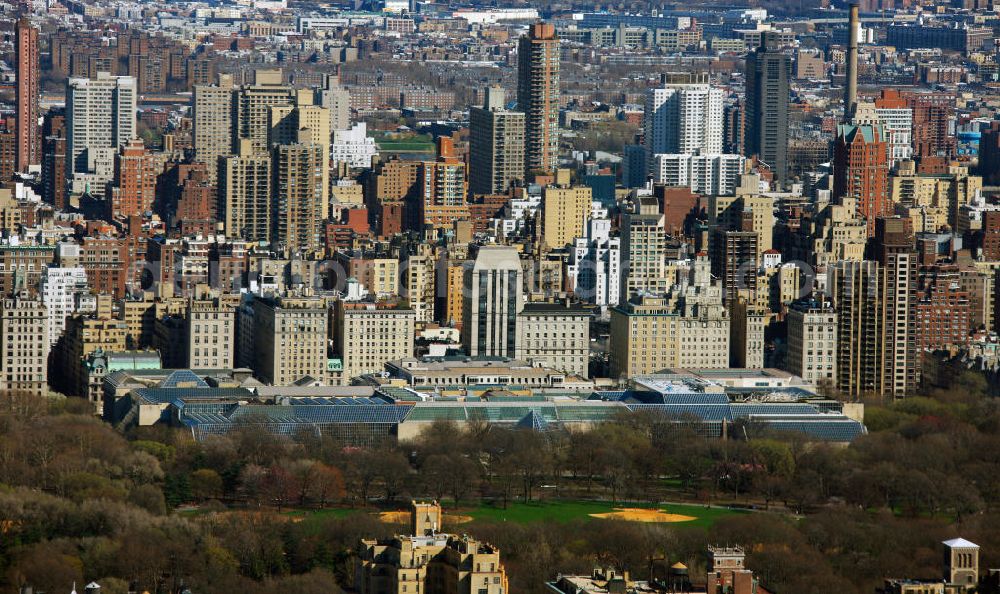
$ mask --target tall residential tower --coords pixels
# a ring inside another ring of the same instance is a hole
[[[530,27],[528,34],[520,39],[518,51],[518,80],[517,109],[525,113],[525,172],[538,171],[553,172],[557,165],[559,142],[558,115],[559,111],[560,59],[560,48],[553,24],[537,23]]]

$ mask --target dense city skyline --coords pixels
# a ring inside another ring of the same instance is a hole
[[[826,0],[606,5],[563,0],[539,5],[409,0],[308,1],[0,0],[0,535],[0,592],[45,592],[466,594],[654,592],[963,594],[1000,592],[996,447],[1000,413],[1000,10],[994,0]]]

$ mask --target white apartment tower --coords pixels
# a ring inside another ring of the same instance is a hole
[[[679,82],[648,90],[646,97],[644,129],[646,154],[651,165],[654,154],[717,154],[723,152],[723,91],[701,82]]]
[[[605,307],[619,304],[621,271],[621,238],[610,236],[611,226],[611,219],[590,219],[587,224],[585,237],[576,239],[567,272],[570,281],[569,286],[581,301]]]
[[[66,90],[67,161],[66,176],[71,179],[74,173],[88,171],[88,152],[97,149],[111,149],[115,151],[136,137],[136,121],[137,87],[135,78],[127,76],[114,76],[100,71],[95,79],[79,78],[68,78]]]
[[[49,266],[43,270],[40,285],[40,292],[42,301],[48,312],[46,336],[50,347],[55,345],[65,330],[67,317],[75,312],[76,295],[89,292],[89,287],[85,269],[81,267],[63,267]]]

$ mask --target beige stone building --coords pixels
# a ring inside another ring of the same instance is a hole
[[[588,187],[564,187],[550,186],[543,189],[542,207],[541,243],[549,249],[560,248],[573,243],[577,237],[583,236],[584,226],[591,212],[592,190]]]
[[[815,219],[804,219],[800,231],[810,238],[809,243],[805,248],[806,253],[802,255],[807,262],[816,267],[825,266],[833,262],[846,260],[859,261],[863,259],[867,236],[867,225],[864,219],[858,216],[856,201],[848,196],[841,199],[841,204],[831,203],[826,206]]]
[[[253,368],[256,376],[260,381],[277,386],[289,385],[307,375],[319,379],[325,376],[327,365],[327,309],[322,299],[305,297],[287,297],[278,299],[259,298],[253,301]]]
[[[269,151],[270,121],[270,110],[272,106],[291,105],[295,99],[295,93],[292,88],[283,84],[283,72],[279,69],[256,69],[254,73],[253,83],[242,87],[236,92],[235,107],[236,117],[234,134],[236,138],[251,140],[252,151],[264,153]]]
[[[69,318],[63,339],[57,345],[58,351],[57,368],[64,370],[65,374],[59,378],[59,382],[52,381],[61,389],[78,396],[89,396],[96,401],[98,394],[89,394],[89,382],[83,363],[85,358],[96,351],[115,352],[127,350],[128,325],[123,321],[109,318],[109,314],[98,317],[80,316]]]
[[[629,378],[639,375],[655,373],[666,368],[727,368],[729,364],[729,347],[730,319],[722,307],[721,303],[711,311],[707,308],[690,317],[679,312],[669,299],[643,296],[611,309],[610,360],[612,378]]]
[[[329,146],[331,139],[331,120],[329,110],[321,106],[311,105],[312,97],[312,92],[307,90],[299,90],[295,105],[275,105],[270,107],[269,115],[270,133],[269,140],[271,146],[294,143],[298,141],[298,131],[304,129],[310,130],[312,142]]]
[[[395,302],[357,302],[337,301],[335,305],[334,340],[336,350],[342,361],[344,382],[361,375],[384,372],[386,362],[413,356],[416,314],[414,310]]]
[[[25,299],[17,297],[0,300],[0,392],[19,391],[39,395],[47,392],[47,371],[49,348],[47,328],[48,320],[46,306],[39,300]]]
[[[236,320],[236,304],[229,300],[216,298],[214,299],[192,300],[188,303],[185,319],[185,339],[187,343],[187,367],[201,369],[229,369],[234,367],[234,353]]]
[[[589,325],[592,312],[585,308],[567,303],[527,303],[517,318],[517,358],[582,377],[588,377],[589,350]]]
[[[834,389],[837,385],[837,341],[838,319],[837,314],[829,303],[825,304],[817,302],[800,302],[790,306],[786,318],[788,346],[785,363],[785,369],[816,386],[826,385]]]
[[[937,232],[942,226],[948,225],[962,233],[959,222],[962,207],[968,204],[981,194],[983,185],[981,176],[970,175],[967,166],[951,165],[947,174],[917,174],[915,162],[906,160],[900,163],[894,175],[890,177],[890,189],[892,201],[907,210],[905,214],[914,221],[915,231]]]
[[[497,548],[469,537],[441,533],[441,507],[436,504],[421,504],[414,502],[411,521],[412,535],[404,536],[400,535],[386,540],[363,539],[357,548],[354,587],[359,594],[502,594],[508,591],[506,574]]]

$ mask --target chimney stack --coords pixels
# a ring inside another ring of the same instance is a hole
[[[858,4],[852,3],[849,7],[849,37],[844,105],[844,122],[850,122],[853,118],[857,105],[857,84],[858,50],[859,12]]]

